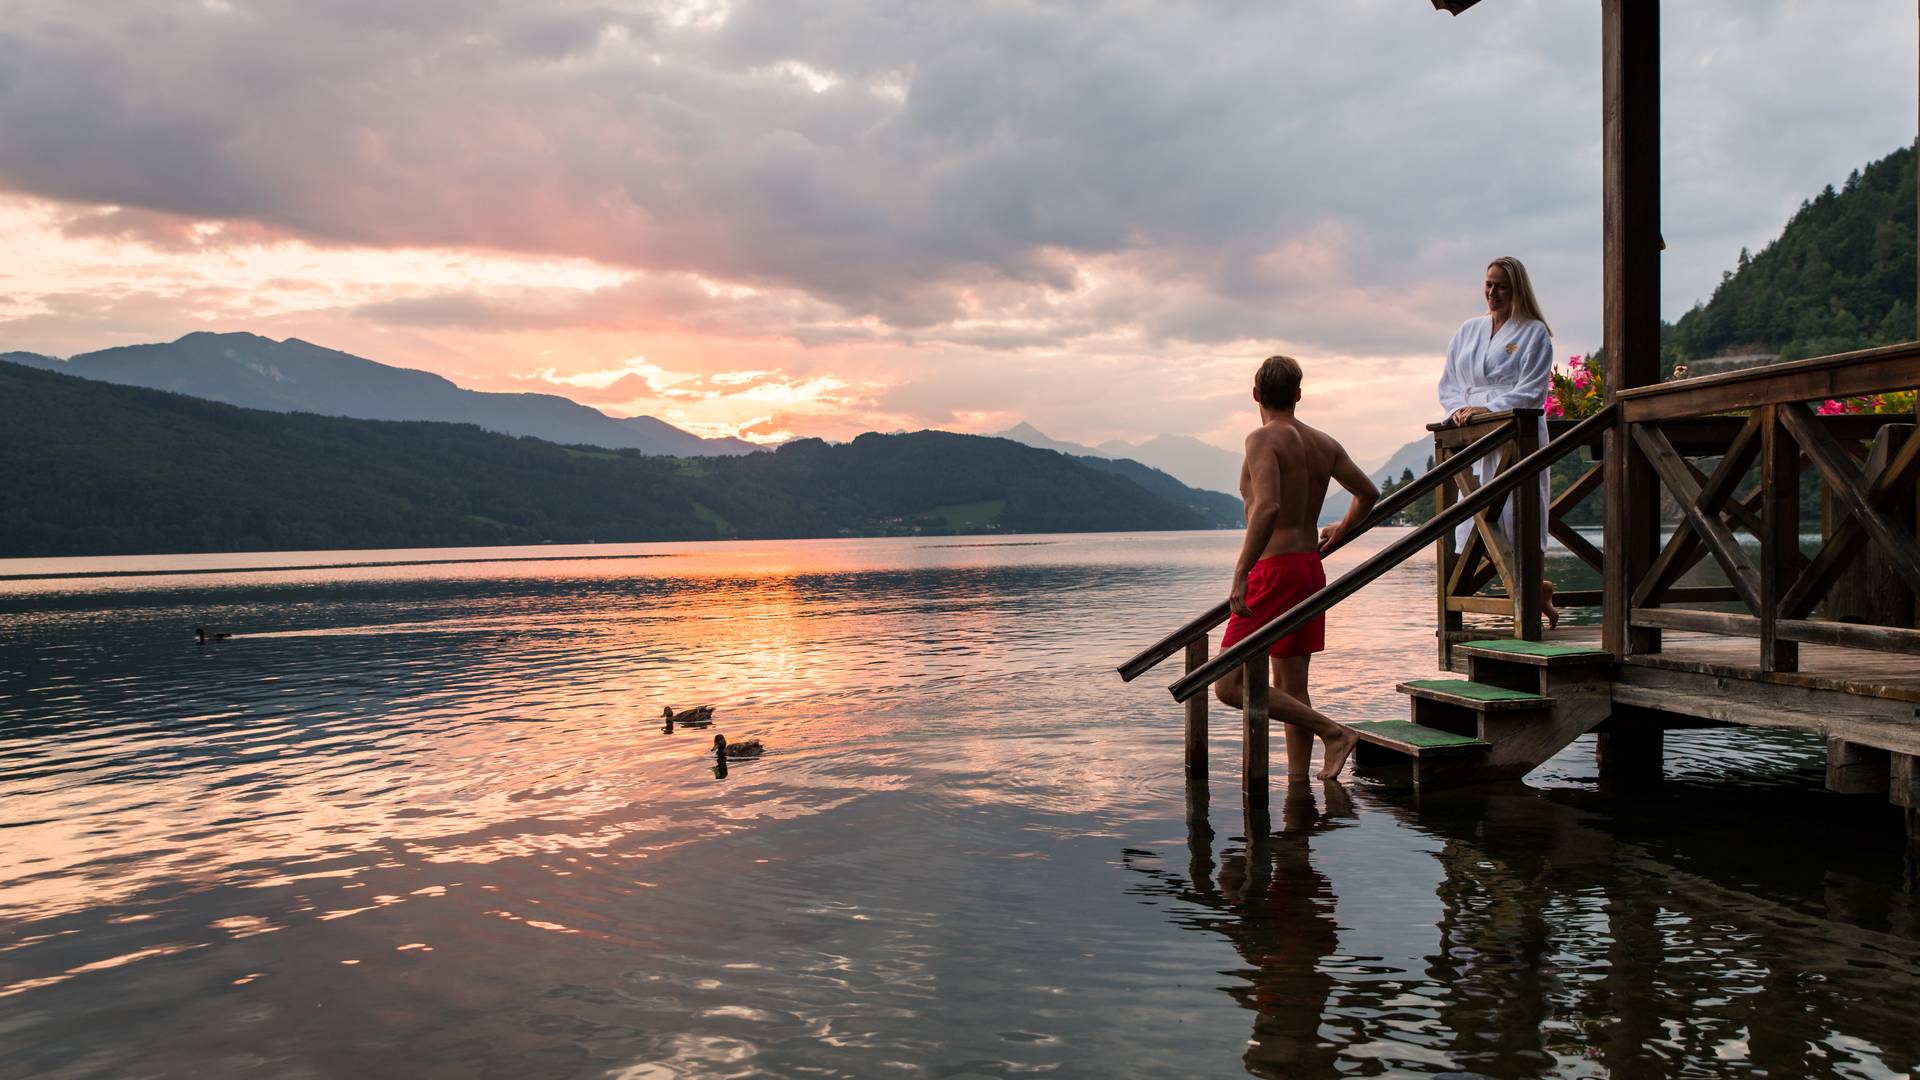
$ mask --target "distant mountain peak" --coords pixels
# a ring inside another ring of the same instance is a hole
[[[99,381],[168,391],[249,408],[369,420],[466,422],[502,434],[676,456],[734,456],[764,449],[740,439],[705,439],[651,417],[617,418],[554,393],[493,393],[466,389],[435,373],[393,366],[293,337],[278,341],[245,331],[191,331],[172,342],[118,347],[78,355],[59,365],[58,371]],[[26,366],[48,366],[43,360],[20,359]]]
[[[999,432],[997,436],[1040,448],[1081,456],[1136,461],[1168,474],[1187,486],[1213,492],[1237,491],[1241,454],[1221,449],[1191,436],[1159,434],[1139,443],[1109,440],[1095,447],[1053,439],[1026,421]]]

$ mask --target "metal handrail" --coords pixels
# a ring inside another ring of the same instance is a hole
[[[1434,518],[1376,554],[1198,668],[1189,672],[1168,687],[1176,700],[1184,702],[1268,648],[1426,546],[1463,521],[1486,510],[1510,492],[1587,442],[1588,434],[1610,424],[1617,406],[1610,404],[1502,472]]]
[[[1512,434],[1516,424],[1509,419],[1434,467],[1408,486],[1398,489],[1378,503],[1358,528],[1344,535],[1321,552],[1324,557],[1399,512],[1420,497],[1431,492],[1453,476],[1471,466]],[[1130,682],[1183,648],[1190,642],[1210,632],[1230,616],[1229,602],[1223,600],[1117,668],[1123,681]]]

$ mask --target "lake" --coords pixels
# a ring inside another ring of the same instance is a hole
[[[1920,910],[1889,806],[1824,793],[1820,742],[1788,733],[1710,730],[1669,734],[1666,781],[1655,789],[1602,790],[1586,738],[1521,783],[1420,795],[1351,775],[1342,783],[1274,781],[1272,834],[1240,832],[1237,721],[1216,707],[1210,828],[1188,828],[1173,664],[1123,685],[1113,666],[1225,594],[1237,533],[1175,533],[0,561],[0,708],[0,1075],[46,1077],[1197,1077],[1463,1073],[1496,1076],[1903,1075],[1920,1064]],[[1317,704],[1338,719],[1404,717],[1396,680],[1433,674],[1431,564],[1416,559],[1337,608],[1315,670]],[[715,772],[712,733],[765,740],[766,756]],[[662,729],[662,706],[719,705],[713,727]],[[1330,561],[1337,574],[1400,533],[1363,536]],[[236,635],[197,647],[196,624]]]

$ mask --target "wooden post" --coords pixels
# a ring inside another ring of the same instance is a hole
[[[1895,753],[1890,755],[1889,800],[1903,809],[1906,835],[1905,867],[1908,889],[1920,889],[1920,758],[1914,755]]]
[[[1544,506],[1532,482],[1515,489],[1510,498],[1514,524],[1514,581],[1509,583],[1512,596],[1515,624],[1514,637],[1537,642],[1542,637],[1541,583],[1545,578],[1544,555]],[[1515,431],[1515,460],[1524,460],[1540,448],[1539,421],[1519,419]]]
[[[1198,777],[1189,777],[1186,785],[1189,864],[1189,874],[1194,890],[1201,895],[1210,895],[1213,891],[1213,868],[1212,849],[1214,838],[1208,811],[1210,798],[1207,777],[1202,775]]]
[[[1635,786],[1656,783],[1661,779],[1664,761],[1664,731],[1651,720],[1635,722],[1627,718],[1631,709],[1616,709],[1610,722],[1612,729],[1596,735],[1596,759],[1601,785],[1609,787]]]
[[[1762,430],[1762,526],[1759,601],[1761,669],[1767,672],[1789,672],[1798,671],[1798,644],[1778,638],[1777,627],[1782,599],[1793,586],[1798,570],[1800,449],[1779,423],[1778,406],[1770,405],[1760,410]]]
[[[1827,744],[1826,788],[1835,793],[1889,795],[1891,755],[1887,750],[1850,742],[1836,737],[1828,737]]]
[[[1900,753],[1889,753],[1889,784],[1888,795],[1891,802],[1909,810],[1920,808],[1920,756]]]
[[[1452,634],[1464,628],[1463,613],[1452,610],[1448,602],[1450,580],[1452,576],[1455,557],[1453,534],[1450,530],[1436,539],[1436,588],[1438,619],[1438,666],[1440,670],[1452,670]],[[1440,484],[1435,493],[1437,515],[1443,513],[1454,503],[1456,497],[1453,482]],[[1436,433],[1434,459],[1436,469],[1450,456],[1449,451],[1440,445],[1440,438]]]
[[[1604,348],[1608,399],[1617,391],[1657,383],[1660,373],[1659,0],[1602,0],[1604,273]],[[1653,560],[1658,542],[1659,493],[1653,469],[1628,434],[1623,416],[1606,435],[1607,454],[1603,639],[1616,656],[1659,649],[1657,632],[1630,628],[1630,596]]]
[[[1210,823],[1210,789],[1207,775],[1203,772],[1199,774],[1189,774],[1186,781],[1186,820],[1190,853],[1193,863],[1198,866],[1201,851],[1210,853],[1213,834]]]
[[[1257,814],[1264,819],[1268,809],[1269,762],[1269,685],[1268,660],[1265,655],[1257,655],[1248,660],[1243,670],[1244,680],[1243,737],[1243,804],[1250,818]]]
[[[1199,693],[1185,701],[1185,762],[1186,776],[1190,782],[1197,778],[1204,784],[1208,771],[1208,693]],[[1206,663],[1208,658],[1209,640],[1204,634],[1187,644],[1185,654],[1186,671],[1190,673]]]

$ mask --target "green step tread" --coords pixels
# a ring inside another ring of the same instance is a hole
[[[1410,680],[1399,685],[1402,692],[1427,691],[1488,703],[1511,703],[1548,704],[1549,700],[1541,695],[1518,691],[1468,680],[1443,678]]]
[[[1580,656],[1607,657],[1611,655],[1604,650],[1589,646],[1576,646],[1518,639],[1487,639],[1458,644],[1455,648],[1514,654],[1525,656],[1555,658]]]
[[[1411,747],[1418,751],[1450,750],[1467,751],[1492,748],[1490,744],[1476,738],[1452,733],[1402,720],[1351,723],[1346,726],[1368,741],[1393,744],[1394,748]]]

